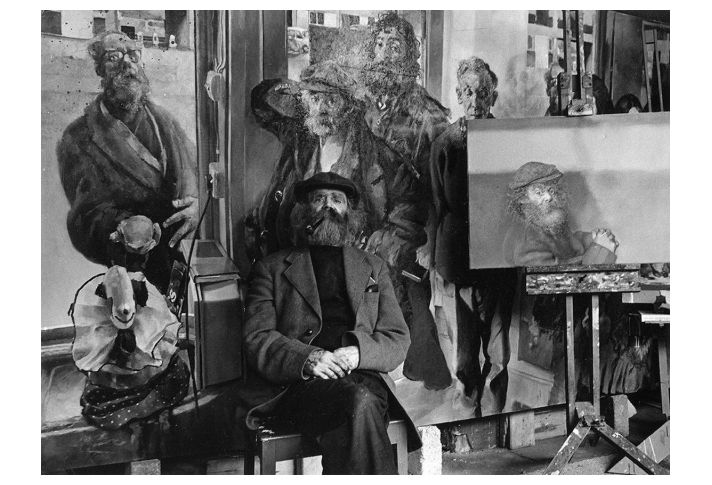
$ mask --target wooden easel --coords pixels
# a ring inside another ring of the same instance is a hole
[[[565,295],[566,313],[566,414],[567,430],[571,432],[543,474],[554,475],[560,474],[575,452],[591,432],[603,438],[621,451],[636,464],[649,474],[669,474],[668,470],[658,464],[619,433],[606,424],[600,413],[599,303],[599,294],[606,293],[639,292],[639,265],[613,265],[565,266],[527,267],[525,282],[527,295],[557,294]],[[591,296],[591,367],[592,403],[576,403],[573,297],[578,294],[585,294]]]

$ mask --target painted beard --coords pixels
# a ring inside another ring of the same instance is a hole
[[[305,125],[310,132],[317,136],[322,137],[328,136],[336,131],[336,126],[334,118],[327,113],[313,113],[309,112],[305,119]]]
[[[417,68],[413,69],[409,69],[402,65],[386,61],[374,61],[366,64],[363,68],[363,83],[367,86],[370,93],[375,97],[396,97],[402,92],[407,90],[414,83],[418,75]]]
[[[105,99],[112,105],[128,112],[135,113],[145,102],[150,91],[150,84],[144,72],[140,70],[135,75],[124,72],[102,80],[102,86],[104,87]]]
[[[562,236],[568,231],[568,212],[565,203],[559,199],[555,199],[548,203],[537,204],[529,202],[523,203],[521,209],[526,223],[533,225],[554,236]]]
[[[330,208],[315,210],[307,204],[298,204],[293,211],[291,223],[298,245],[316,245],[341,246],[353,245],[364,224],[365,217],[360,211],[350,209],[342,215]],[[320,216],[324,217],[323,221],[317,226],[311,234],[307,234],[306,227]]]

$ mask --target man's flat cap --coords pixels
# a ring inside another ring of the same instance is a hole
[[[302,72],[300,78],[300,88],[306,90],[314,92],[340,92],[352,96],[357,86],[356,80],[343,68],[334,61],[325,61],[308,66]]]
[[[548,164],[532,161],[524,164],[516,171],[512,180],[509,186],[509,190],[515,190],[529,185],[535,183],[542,183],[557,180],[564,175],[552,164]]]
[[[299,182],[295,184],[295,196],[298,202],[308,203],[307,197],[310,192],[317,189],[336,189],[344,192],[348,198],[353,200],[354,204],[358,203],[359,197],[358,191],[354,183],[350,180],[332,172],[321,172],[316,174],[308,179]]]

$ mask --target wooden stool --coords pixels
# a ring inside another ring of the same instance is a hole
[[[315,442],[298,433],[279,433],[267,428],[260,428],[255,434],[255,441],[245,453],[244,475],[255,475],[255,456],[260,457],[260,475],[276,475],[276,461],[291,460],[320,455],[322,455]],[[407,439],[407,428],[404,420],[391,420],[387,430],[391,443],[396,446],[395,455],[398,475],[407,475],[408,460]]]

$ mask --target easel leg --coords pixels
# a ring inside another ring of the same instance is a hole
[[[586,426],[581,420],[567,438],[562,446],[544,472],[545,475],[558,475],[562,473],[563,469],[573,456],[575,452],[579,447],[590,431],[590,427]]]
[[[600,325],[599,314],[599,295],[592,295],[591,300],[592,304],[591,321],[592,359],[591,379],[592,391],[592,402],[594,410],[594,415],[599,416],[600,414],[600,366],[599,343],[599,329]]]
[[[660,379],[661,399],[662,411],[666,416],[670,417],[670,402],[669,379],[669,363],[667,341],[667,335],[660,335],[658,338],[658,355]]]
[[[669,475],[669,471],[658,464],[647,455],[637,448],[619,433],[611,428],[606,423],[602,423],[595,427],[595,431],[617,448],[624,452],[627,457],[649,474],[662,475]]]
[[[670,455],[670,421],[668,421],[636,447],[641,451],[652,458],[657,463],[659,463]],[[638,467],[628,458],[624,457],[610,469],[607,473],[617,474],[638,475],[645,474],[645,471]]]
[[[565,378],[566,382],[567,401],[567,431],[571,432],[576,424],[576,414],[575,410],[576,396],[576,379],[575,370],[574,339],[574,323],[573,300],[573,296],[567,295],[565,300],[566,304],[566,374]]]

